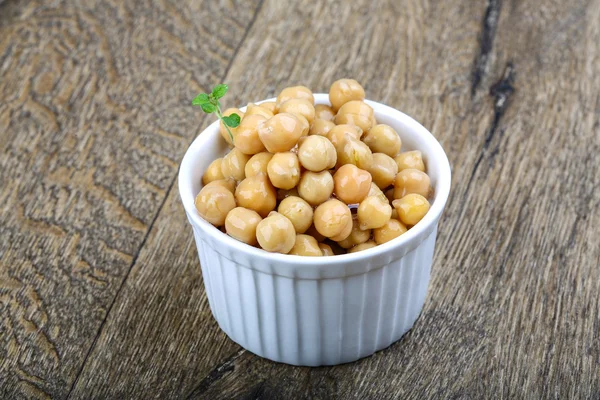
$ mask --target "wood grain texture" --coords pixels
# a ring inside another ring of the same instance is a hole
[[[256,2],[192,2],[184,4],[165,1],[5,1],[0,7],[0,238],[0,398],[66,398],[138,253],[174,181],[181,154],[199,130],[200,114],[189,106],[190,98],[222,77],[254,12]]]
[[[155,2],[148,9],[89,4],[71,8],[81,33],[91,22],[77,15],[87,9],[98,30],[78,48],[82,58],[66,77],[81,85],[67,95],[69,110],[54,101],[70,87],[65,77],[52,78],[51,55],[33,64],[34,55],[51,49],[33,38],[62,37],[63,22],[40,23],[39,15],[53,10],[38,3],[9,1],[0,7],[0,27],[12,40],[0,39],[0,74],[0,121],[1,146],[0,235],[11,238],[0,244],[0,380],[6,376],[5,392],[16,397],[64,397],[72,384],[71,398],[346,398],[600,398],[600,240],[600,55],[600,1],[542,1],[434,2],[414,0],[403,2],[277,2],[208,5],[211,18],[194,2]],[[233,60],[225,79],[232,89],[227,104],[236,105],[274,95],[285,86],[302,83],[321,93],[338,77],[353,77],[364,83],[369,98],[389,104],[415,117],[433,132],[445,148],[453,169],[453,190],[440,225],[429,294],[421,318],[401,341],[365,360],[332,368],[298,368],[258,359],[226,338],[211,317],[202,282],[194,244],[175,185],[169,192],[178,161],[197,129],[198,114],[187,105],[191,94],[218,81],[227,62],[216,54],[207,69],[193,63],[188,80],[177,76],[196,52],[180,50],[203,44],[213,28],[226,40]],[[153,152],[145,164],[134,139],[145,136]],[[137,34],[153,43],[151,58],[145,50],[131,51]],[[107,107],[122,105],[116,121],[129,121],[112,129]],[[99,289],[84,276],[98,279],[99,270],[107,284]],[[127,22],[123,10],[134,10],[130,18],[149,18],[142,23]],[[149,182],[161,189],[152,199],[144,190]],[[166,32],[151,33],[145,24],[166,26]],[[84,60],[94,80],[78,70]],[[194,29],[173,30],[187,20]],[[162,168],[159,154],[174,162]],[[95,142],[86,148],[85,131]],[[126,84],[111,84],[112,74]],[[82,258],[90,266],[80,272]],[[217,14],[230,28],[220,27]]]

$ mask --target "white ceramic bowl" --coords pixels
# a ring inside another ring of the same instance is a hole
[[[441,146],[429,131],[409,116],[383,104],[367,101],[373,108],[378,122],[392,126],[401,136],[403,150],[421,149],[435,194],[430,210],[420,222],[403,235],[387,243],[361,252],[330,257],[306,257],[270,253],[244,244],[226,235],[201,218],[194,207],[194,198],[202,187],[201,177],[210,162],[226,153],[227,145],[220,135],[218,121],[212,124],[196,138],[184,156],[179,173],[179,191],[188,219],[193,228],[209,303],[213,314],[222,330],[233,340],[249,351],[274,361],[307,366],[331,365],[354,361],[387,347],[402,337],[413,325],[423,306],[429,281],[438,222],[449,194],[451,178],[449,162]],[[316,104],[329,104],[328,94],[315,94]]]

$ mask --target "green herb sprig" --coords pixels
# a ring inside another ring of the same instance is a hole
[[[215,86],[210,94],[202,93],[198,95],[193,99],[192,104],[194,106],[200,106],[206,114],[216,113],[217,117],[222,121],[233,143],[233,135],[230,128],[235,128],[239,126],[241,119],[239,115],[235,113],[233,113],[228,116],[224,116],[221,110],[221,105],[219,101],[228,91],[228,86],[225,84],[219,84]]]

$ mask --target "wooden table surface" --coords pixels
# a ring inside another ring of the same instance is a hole
[[[263,399],[513,398],[600,398],[600,0],[377,1],[336,1],[23,0],[0,0],[0,399],[258,398]],[[351,76],[364,84],[368,98],[396,107],[422,122],[440,140],[454,169],[451,195],[440,225],[431,282],[424,309],[414,328],[399,342],[367,359],[337,367],[299,368],[268,362],[240,348],[220,331],[208,308],[193,237],[178,196],[177,167],[188,145],[210,121],[189,101],[218,82],[229,83],[228,107],[272,96],[288,85],[303,83],[317,92],[326,92],[332,80]]]

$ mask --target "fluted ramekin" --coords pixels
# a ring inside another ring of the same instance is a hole
[[[330,257],[306,257],[269,253],[242,243],[226,235],[202,219],[194,207],[194,197],[202,189],[201,177],[210,162],[226,153],[227,146],[220,136],[218,122],[213,123],[195,139],[182,160],[179,175],[180,195],[196,241],[206,292],[213,315],[221,328],[230,338],[251,352],[274,361],[307,366],[332,365],[354,361],[387,347],[399,339],[413,326],[423,307],[429,281],[438,222],[449,194],[451,177],[449,162],[441,146],[428,130],[413,119],[395,109],[373,101],[366,102],[373,107],[378,122],[392,126],[401,136],[403,150],[421,150],[435,193],[429,212],[420,222],[403,235],[385,244],[360,252]],[[328,94],[315,94],[316,104],[329,104]]]

